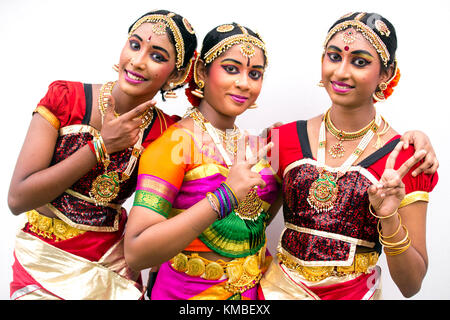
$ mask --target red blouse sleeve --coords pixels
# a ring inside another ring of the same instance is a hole
[[[59,121],[59,127],[63,127],[70,124],[81,123],[85,112],[85,97],[82,83],[76,82],[62,81],[58,80],[51,83],[45,96],[39,102],[35,112],[38,112],[53,124]]]
[[[416,201],[424,201],[428,202],[428,195],[435,187],[438,181],[438,173],[430,174],[426,174],[422,173],[415,177],[413,177],[411,173],[424,161],[420,161],[408,172],[402,180],[405,185],[405,191],[406,195],[400,206],[400,208]],[[415,151],[414,146],[410,146],[405,150],[402,149],[397,158],[394,169],[397,169],[412,156],[414,155]],[[368,168],[379,180],[384,171],[387,159],[390,155],[388,154]]]

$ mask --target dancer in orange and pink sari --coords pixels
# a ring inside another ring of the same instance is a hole
[[[134,205],[131,211],[125,237],[125,256],[130,266],[137,270],[161,264],[151,295],[151,299],[256,299],[258,283],[270,259],[266,259],[266,226],[279,207],[273,204],[279,200],[279,183],[268,162],[254,156],[266,152],[269,147],[261,138],[245,136],[234,124],[236,117],[253,106],[260,92],[267,59],[264,43],[259,36],[247,28],[234,23],[219,26],[208,33],[204,40],[202,50],[195,65],[191,89],[195,96],[188,90],[189,98],[195,107],[190,109],[183,120],[175,124],[146,149],[140,161],[138,183]]]

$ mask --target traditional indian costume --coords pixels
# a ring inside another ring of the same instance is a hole
[[[269,218],[267,211],[277,197],[279,184],[273,171],[267,161],[262,160],[253,167],[254,171],[259,173],[267,184],[265,188],[252,191],[227,217],[216,221],[199,235],[183,252],[161,265],[150,298],[156,300],[163,299],[257,299],[257,285],[267,264],[265,247],[266,241],[265,227]],[[148,208],[169,219],[180,214],[204,198],[208,192],[213,192],[226,180],[229,169],[216,145],[204,137],[205,131],[195,126],[193,131],[178,123],[173,125],[158,139],[145,150],[140,161],[138,181],[134,205]],[[201,252],[214,252],[224,257],[231,258],[228,262],[222,260],[210,261],[200,256]]]
[[[371,299],[380,297],[380,269],[376,264],[382,248],[377,229],[377,219],[370,213],[367,189],[373,184],[378,182],[384,171],[387,158],[398,142],[400,136],[394,137],[376,151],[358,163],[352,163],[342,175],[341,168],[333,168],[324,164],[318,150],[318,159],[314,158],[310,147],[306,121],[296,121],[274,129],[279,141],[280,167],[278,173],[283,176],[282,188],[284,200],[283,210],[285,226],[280,238],[277,255],[261,281],[261,297],[268,299]],[[427,201],[438,179],[437,174],[429,175],[421,174],[416,177],[411,176],[412,169],[403,179],[406,190],[406,196],[399,207],[402,207],[417,201]],[[414,154],[413,146],[400,152],[394,169],[396,169]],[[376,131],[380,129],[374,124],[370,130]],[[325,150],[325,144],[319,143],[319,149]]]
[[[28,221],[18,233],[14,252],[13,279],[11,286],[11,299],[137,299],[142,296],[140,274],[133,271],[125,263],[123,251],[123,233],[127,217],[126,211],[121,205],[134,193],[137,179],[137,171],[129,167],[130,159],[139,157],[139,151],[134,147],[110,155],[108,169],[100,162],[67,190],[46,205],[54,214],[55,218],[46,217],[35,210],[27,212]],[[98,131],[89,125],[92,112],[92,85],[77,82],[57,81],[50,85],[47,93],[35,110],[51,123],[59,132],[52,160],[50,166],[55,165],[65,159],[98,136]],[[143,148],[158,137],[166,128],[177,121],[179,117],[169,116],[154,107],[146,115],[146,127],[141,130]],[[112,172],[120,180],[111,180]],[[131,172],[129,177],[124,174]]]

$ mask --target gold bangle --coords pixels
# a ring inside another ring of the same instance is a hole
[[[409,233],[407,228],[403,225],[402,226],[406,233],[405,237],[400,241],[392,243],[393,242],[388,242],[382,239],[382,236],[379,236],[379,239],[380,243],[386,247],[391,248],[401,245],[405,243],[409,240]]]
[[[387,256],[393,256],[398,255],[406,251],[411,245],[411,241],[408,237],[408,241],[407,244],[403,247],[394,249],[390,248],[384,248],[384,251]]]
[[[373,207],[371,203],[369,205],[369,211],[372,215],[373,216],[379,219],[386,219],[391,217],[398,213],[398,209],[397,209],[391,214],[387,216],[378,216],[372,211],[372,207]]]
[[[389,239],[394,237],[400,230],[402,226],[401,214],[398,215],[399,219],[399,224],[397,230],[391,235],[390,236],[386,236],[382,235],[380,226],[381,220],[378,220],[377,226],[377,230],[380,236],[384,238],[385,239]]]

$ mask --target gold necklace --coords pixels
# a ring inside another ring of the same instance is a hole
[[[108,96],[111,96],[112,92],[113,89],[117,81],[111,81],[102,85],[99,95],[98,100],[98,106],[103,119],[104,115],[106,111],[109,99]],[[140,128],[148,127],[149,122],[150,124],[153,119],[153,108],[149,108],[140,116],[139,116],[142,120],[142,125],[141,123]],[[115,117],[119,117],[121,115],[114,111],[114,113]]]
[[[128,180],[132,173],[143,150],[142,143],[143,133],[153,119],[153,108],[149,108],[141,117],[143,122],[140,126],[140,131],[138,140],[132,149],[131,155],[124,173],[123,171],[119,177],[119,172],[115,171],[108,171],[108,167],[111,162],[109,154],[105,153],[105,157],[102,161],[104,166],[104,173],[96,177],[91,186],[90,195],[94,200],[96,204],[104,206],[117,197],[117,196],[120,191],[120,183]],[[107,106],[105,105],[108,103],[107,94],[111,95],[115,82],[108,82],[101,87],[98,102],[99,109],[102,116],[102,123]],[[99,138],[99,134],[96,134],[95,138]],[[115,112],[115,116],[117,117],[120,115]]]
[[[317,156],[317,164],[319,176],[311,185],[307,199],[308,204],[318,212],[326,212],[332,209],[338,197],[339,188],[338,185],[338,180],[342,177],[361,155],[364,151],[373,137],[378,132],[381,121],[381,117],[378,113],[375,118],[375,123],[366,133],[350,156],[347,159],[339,168],[328,170],[325,167],[326,132],[326,128],[325,119],[322,120],[321,126],[319,132],[319,138]],[[335,175],[333,171],[337,171]]]
[[[212,126],[196,108],[190,108],[185,116],[191,117],[196,125],[209,134],[216,146],[219,150],[227,165],[231,167],[232,163],[228,156],[223,148],[222,143],[227,137],[222,131]],[[240,201],[238,207],[234,210],[237,216],[244,220],[257,220],[263,211],[263,203],[260,197],[258,196],[256,188],[254,186],[248,193],[244,199]],[[234,151],[234,155],[236,155],[237,149],[237,142],[240,136],[240,131],[235,125],[232,134],[232,143],[235,144]],[[246,150],[250,147],[246,144]],[[219,139],[219,134],[222,138],[222,140]]]
[[[329,150],[329,154],[334,158],[342,158],[345,153],[345,149],[342,143],[344,141],[349,141],[358,139],[362,137],[374,126],[375,122],[375,118],[367,125],[363,128],[357,131],[353,132],[347,132],[343,130],[337,129],[332,122],[330,116],[330,109],[324,114],[325,127],[334,137],[338,139],[338,142],[332,146]]]
[[[221,140],[225,145],[225,149],[231,154],[235,156],[237,154],[238,142],[241,137],[240,130],[234,125],[233,129],[225,132],[212,126],[215,132],[220,136]],[[207,130],[205,123],[209,123],[204,117],[202,113],[196,108],[189,108],[185,116],[191,117],[196,125],[206,132]]]

